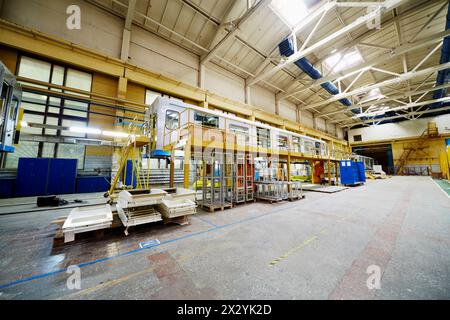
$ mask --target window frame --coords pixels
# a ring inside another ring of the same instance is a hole
[[[42,95],[47,97],[41,102],[37,101],[27,102],[25,97],[25,102],[34,105],[39,105],[44,107],[44,111],[29,110],[24,108],[24,115],[28,114],[32,115],[43,116],[43,124],[46,124],[49,118],[57,118],[57,126],[63,126],[63,121],[65,120],[82,122],[89,126],[91,103],[87,103],[86,111],[76,110],[73,108],[65,106],[67,100],[68,101],[78,102],[77,100],[69,99],[64,97],[58,98],[60,103],[56,104],[50,100],[55,97],[50,95],[42,94]],[[90,92],[92,92],[94,74],[92,72],[54,61],[38,56],[24,52],[19,52],[16,67],[16,74],[18,77],[23,57],[44,62],[50,64],[50,71],[47,83],[52,84],[53,75],[56,67],[61,67],[64,71],[62,84],[57,84],[65,87],[67,83],[67,76],[68,70],[73,70],[79,72],[85,73],[90,75]],[[55,134],[50,134],[46,133],[46,130],[55,130],[42,128],[40,132],[41,135],[48,135],[56,137],[70,137],[63,134],[63,130],[57,129]],[[86,117],[64,114],[64,110],[71,110],[75,111],[86,112]],[[41,159],[44,149],[44,144],[49,142],[39,141],[37,157]],[[86,155],[86,146],[84,146],[84,150],[82,164],[77,168],[82,171],[85,167]],[[59,143],[54,143],[53,154],[53,158],[57,158],[58,156]],[[49,110],[49,108],[59,108],[58,113]],[[88,134],[84,134],[79,138],[86,138]],[[69,87],[68,89],[61,92],[71,92]],[[51,90],[50,86],[45,88]],[[59,90],[54,92],[59,92]]]
[[[176,130],[180,128],[180,112],[171,109],[167,109],[165,115],[165,125],[166,129],[171,130]],[[170,113],[177,114],[177,124],[176,128],[170,128],[167,126],[168,122],[168,114]]]

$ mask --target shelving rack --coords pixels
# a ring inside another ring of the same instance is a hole
[[[234,185],[234,203],[242,203],[246,202],[247,198],[246,189],[246,168],[245,155],[242,153],[237,153],[236,156],[235,166]]]
[[[250,201],[255,201],[254,193],[255,189],[254,184],[254,162],[253,155],[251,154],[247,154],[246,156],[245,173],[245,199],[247,202]]]
[[[201,161],[197,161],[196,165],[200,166],[196,171],[196,183],[201,185],[202,191],[201,199],[197,200],[200,206],[214,212],[215,209],[223,209],[228,207],[232,207],[233,195],[233,180],[232,182],[233,174],[233,162],[230,156],[216,150],[212,150],[209,154],[204,153]]]

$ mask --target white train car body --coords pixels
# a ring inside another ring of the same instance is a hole
[[[329,152],[328,147],[325,141],[302,135],[296,133],[271,126],[263,123],[252,121],[219,111],[207,109],[185,103],[181,101],[162,97],[158,97],[148,109],[146,113],[146,119],[149,123],[151,115],[154,117],[154,121],[156,137],[156,150],[164,150],[165,146],[169,145],[178,139],[179,129],[188,126],[189,124],[204,128],[216,129],[235,134],[237,138],[238,144],[244,143],[249,146],[259,147],[272,150],[272,152],[279,151],[288,151],[300,153],[305,155],[323,159],[328,158]]]

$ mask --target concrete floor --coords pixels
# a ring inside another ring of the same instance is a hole
[[[49,221],[67,213],[67,209],[48,212],[36,212],[0,216],[0,299],[40,298],[45,299],[450,299],[450,199],[429,177],[395,177],[384,180],[368,181],[366,185],[331,194],[309,192],[305,200],[275,204],[259,203],[239,206],[222,212],[197,214],[189,226],[167,225],[148,225],[133,229],[127,238],[120,230],[109,232],[99,239],[89,234],[66,246],[53,239],[56,229]],[[81,269],[81,290],[69,290],[66,285],[69,276],[64,269],[71,265],[78,265]],[[367,268],[372,265],[378,266],[382,276],[379,290],[367,288]],[[162,243],[156,247],[141,250],[138,243],[156,238]]]

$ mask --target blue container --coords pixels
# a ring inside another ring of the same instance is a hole
[[[364,183],[366,180],[365,175],[365,171],[363,162],[358,162],[347,160],[339,162],[340,168],[340,179],[342,185],[354,185]]]

